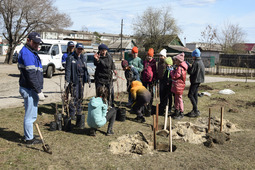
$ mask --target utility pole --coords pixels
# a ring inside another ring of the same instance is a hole
[[[124,59],[123,58],[122,44],[122,40],[123,32],[123,18],[121,21],[121,45],[120,43],[121,49],[121,55],[120,60]]]

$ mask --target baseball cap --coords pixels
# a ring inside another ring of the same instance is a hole
[[[67,45],[69,47],[70,46],[74,46],[74,42],[73,41],[69,41]]]
[[[35,32],[31,32],[28,36],[29,39],[35,41],[33,42],[38,43],[42,42],[41,38],[39,33]]]
[[[84,47],[82,43],[77,43],[76,46],[76,48],[80,48],[84,49]]]

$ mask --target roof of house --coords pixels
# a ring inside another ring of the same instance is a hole
[[[168,47],[180,52],[193,52],[188,48],[183,46],[175,45],[169,45],[166,47]]]
[[[121,40],[119,39],[109,44],[108,47],[109,48],[113,49],[117,49],[121,48]],[[136,46],[135,42],[132,40],[122,40],[122,48],[124,49],[128,46],[130,42],[134,44],[134,46]]]
[[[245,49],[248,51],[252,51],[255,45],[255,43],[245,43],[244,46],[245,44]]]

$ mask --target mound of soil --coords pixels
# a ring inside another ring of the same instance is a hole
[[[214,144],[224,144],[225,142],[230,140],[230,135],[231,134],[222,132],[216,131],[208,133],[207,132],[206,137],[207,141],[205,142],[204,143],[205,146],[210,147],[210,148],[214,146]]]
[[[207,85],[202,84],[203,85],[199,86],[199,89],[200,91],[213,90],[213,88]]]
[[[138,154],[142,155],[144,154],[148,154],[152,152],[152,149],[150,145],[149,147],[149,143],[148,141],[143,134],[143,133],[138,131],[137,133],[133,135],[127,134],[117,138],[117,141],[113,141],[109,143],[110,151],[114,154]]]
[[[196,144],[200,144],[206,142],[208,138],[207,136],[208,126],[208,118],[203,117],[199,117],[201,118],[198,118],[196,123],[194,124],[190,122],[178,122],[173,128],[173,139],[180,139],[190,143]],[[236,125],[232,123],[225,119],[223,121],[223,131],[224,133],[228,133],[240,131],[236,126]],[[216,132],[220,131],[220,119],[216,117],[211,117],[211,132]]]
[[[214,97],[216,98],[209,98],[212,100],[217,100],[219,102],[226,102],[228,101],[224,98],[218,97]]]
[[[255,107],[255,101],[251,102],[247,102],[246,105],[247,106]]]

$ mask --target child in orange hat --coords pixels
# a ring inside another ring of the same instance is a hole
[[[150,48],[148,51],[146,58],[144,61],[144,68],[142,72],[142,79],[143,85],[147,88],[149,88],[149,90],[151,93],[151,97],[150,104],[148,106],[148,112],[149,112],[148,116],[150,116],[151,109],[153,101],[153,95],[154,97],[153,88],[154,82],[156,79],[156,60],[152,57],[154,56],[154,52],[153,48]]]

